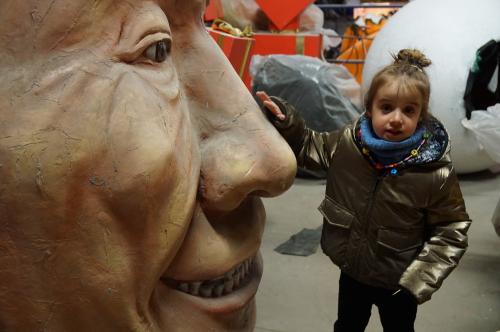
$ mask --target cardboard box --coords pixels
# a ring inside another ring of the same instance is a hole
[[[321,58],[322,52],[322,34],[298,33],[264,33],[260,32],[258,33],[254,33],[253,37],[255,40],[255,45],[253,50],[253,54],[264,55],[277,54],[296,55],[296,54]]]
[[[250,88],[251,80],[249,73],[249,66],[251,57],[253,53],[253,49],[256,41],[252,38],[238,37],[219,31],[208,28],[208,32],[220,47],[240,77],[248,88]]]

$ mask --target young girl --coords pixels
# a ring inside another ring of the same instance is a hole
[[[354,123],[337,132],[319,133],[307,128],[299,114],[285,101],[261,92],[256,93],[266,108],[274,115],[272,122],[293,149],[299,166],[313,170],[322,169],[327,171],[326,196],[319,208],[324,217],[324,223],[321,242],[322,249],[341,270],[338,304],[338,318],[334,325],[334,332],[363,332],[370,318],[372,305],[377,305],[384,331],[413,332],[417,305],[427,301],[456,266],[467,247],[467,232],[470,222],[450,157],[450,145],[448,136],[442,124],[429,114],[428,107],[430,91],[430,84],[424,69],[431,62],[418,50],[403,49],[394,58],[394,63],[378,72],[365,96],[365,113]]]

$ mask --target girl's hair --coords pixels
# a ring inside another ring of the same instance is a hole
[[[370,113],[375,95],[379,88],[391,81],[397,80],[400,84],[400,88],[403,93],[418,93],[422,98],[422,108],[421,117],[424,122],[428,121],[429,115],[428,107],[430,94],[430,83],[427,75],[424,71],[424,68],[430,65],[431,61],[420,51],[416,49],[401,49],[397,55],[392,54],[394,62],[380,70],[374,77],[368,90],[365,95],[364,103],[366,111]]]

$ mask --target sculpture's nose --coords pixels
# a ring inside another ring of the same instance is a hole
[[[199,194],[205,208],[221,211],[228,211],[238,206],[248,195],[277,196],[291,186],[296,172],[295,158],[290,148],[264,116],[255,101],[217,45],[207,36],[196,44],[199,49],[190,53],[199,55],[195,60],[194,55],[189,59],[184,58],[183,72],[181,75],[189,103],[192,119],[199,131],[201,156],[202,160]],[[206,59],[211,59],[209,64]]]
[[[201,144],[202,161],[200,187],[200,194],[204,207],[221,211],[226,211],[236,208],[248,195],[275,196],[280,194],[290,187],[293,181],[296,170],[295,158],[289,147],[266,121],[257,106],[249,107],[245,113],[230,121],[235,126],[224,130],[214,132]]]

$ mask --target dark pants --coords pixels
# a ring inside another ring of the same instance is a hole
[[[399,292],[393,296],[395,291],[366,285],[358,282],[342,272],[339,283],[338,312],[338,318],[334,325],[334,332],[360,332],[364,331],[368,323],[371,313],[371,309],[374,304],[378,307],[380,318],[384,332],[414,332],[414,322],[416,317],[417,307],[417,303],[411,294],[404,292]]]

